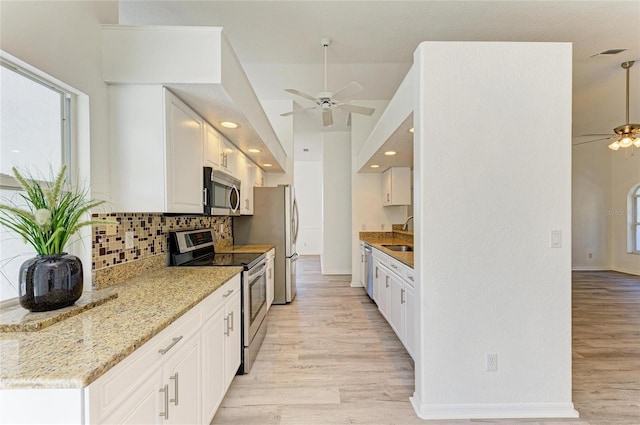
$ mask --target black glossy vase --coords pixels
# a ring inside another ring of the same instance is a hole
[[[53,310],[72,305],[81,297],[83,288],[83,278],[82,263],[78,257],[64,253],[51,255],[39,255],[24,262],[20,268],[19,283],[19,302],[22,307],[33,312],[40,312]]]

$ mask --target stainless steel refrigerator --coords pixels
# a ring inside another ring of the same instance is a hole
[[[285,304],[290,302],[296,297],[296,263],[298,256],[296,249],[296,242],[299,225],[299,215],[293,186],[287,185],[282,185],[275,187],[254,187],[254,214],[250,216],[233,217],[233,226],[234,244],[238,245],[253,244],[274,244],[276,253],[274,267],[275,278],[274,285],[274,304]]]

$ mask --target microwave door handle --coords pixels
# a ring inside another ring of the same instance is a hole
[[[236,205],[231,205],[232,212],[237,212],[240,207],[240,195],[239,191],[235,185],[230,189],[236,193]],[[231,204],[231,196],[229,200]]]

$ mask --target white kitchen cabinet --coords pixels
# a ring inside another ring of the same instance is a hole
[[[275,294],[275,271],[274,267],[275,261],[275,248],[266,253],[266,268],[267,286],[266,291],[267,305],[267,309],[269,309],[273,303]]]
[[[114,211],[143,212],[202,213],[202,176],[204,121],[193,110],[164,87],[157,85],[144,86],[134,85],[110,85],[109,89],[110,103],[111,190]]]
[[[382,190],[383,202],[383,206],[407,205],[411,205],[411,172],[409,167],[392,167],[383,173]]]
[[[256,165],[254,168],[254,186],[263,187],[264,185],[264,172],[260,167]]]
[[[239,284],[230,286],[225,285],[218,297],[207,301],[204,305],[206,321],[203,327],[202,336],[202,354],[203,360],[202,377],[203,423],[209,423],[212,419],[236,373],[240,365],[241,357],[241,298],[240,288]]]
[[[255,174],[254,170],[255,166],[242,152],[238,151],[236,154],[236,177],[241,180],[241,198],[240,213],[243,215],[253,215],[253,190]]]
[[[204,126],[205,136],[204,134],[203,148],[204,166],[218,169],[220,165],[221,155],[221,135],[209,124],[205,121]]]
[[[414,280],[414,270],[395,259],[377,249],[373,249],[374,263],[374,298],[380,311],[412,357],[415,353],[418,315],[417,310],[417,301]]]
[[[164,390],[160,401],[165,420],[164,423],[171,424],[190,424],[201,423],[200,389],[201,385],[200,381],[202,369],[201,364],[201,354],[200,335],[195,335],[188,340],[167,359],[163,372]]]
[[[179,424],[210,423],[240,364],[241,335],[240,316],[240,275],[237,275],[85,389],[85,409],[89,423],[104,424],[119,423],[142,424]]]
[[[237,152],[239,152],[235,146],[228,140],[223,136],[221,136],[220,153],[220,169],[225,172],[235,177],[239,178],[236,174],[236,170]]]
[[[366,288],[365,275],[365,259],[364,242],[360,241],[359,246],[359,253],[360,257],[359,268],[359,281],[361,285],[362,286]]]

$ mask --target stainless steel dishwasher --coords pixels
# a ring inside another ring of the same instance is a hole
[[[375,301],[373,293],[373,266],[372,249],[369,244],[365,243],[364,245],[365,265],[365,273],[364,280],[366,287],[366,291],[370,298]]]

